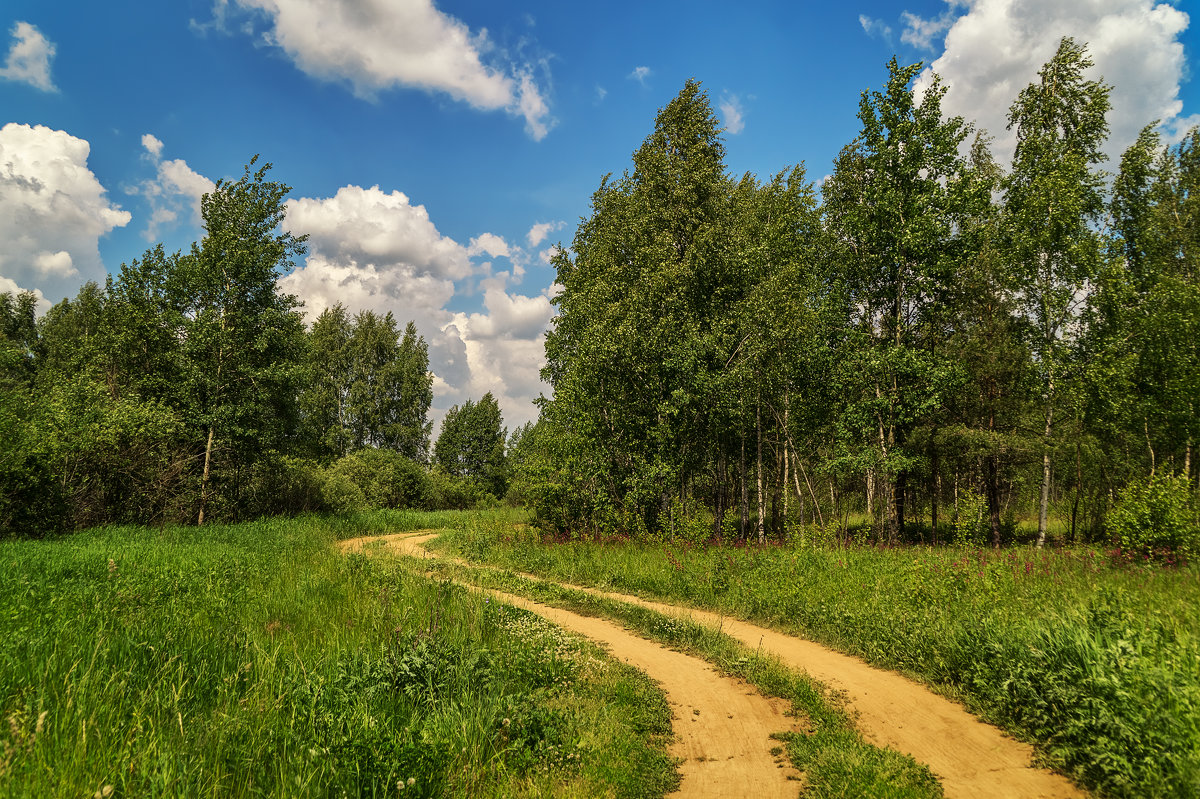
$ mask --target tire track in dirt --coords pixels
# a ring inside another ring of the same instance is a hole
[[[561,627],[603,644],[611,655],[639,669],[659,683],[673,709],[673,730],[677,739],[670,752],[681,759],[681,784],[676,796],[700,799],[726,799],[730,797],[796,797],[800,789],[796,771],[785,758],[777,759],[769,750],[779,744],[768,736],[795,727],[795,720],[784,715],[789,705],[782,700],[764,698],[749,684],[720,675],[707,662],[666,648],[642,638],[605,619],[583,616],[508,593],[468,586],[536,614]],[[395,551],[419,557],[432,555],[419,545],[431,535],[399,534],[338,542],[344,552],[360,551],[365,543],[378,542]]]
[[[927,765],[938,776],[949,799],[1082,799],[1089,795],[1062,776],[1033,765],[1033,748],[1004,734],[1001,730],[976,718],[959,705],[912,680],[815,643],[712,612],[659,603],[634,596],[563,583],[567,588],[715,626],[748,646],[778,656],[787,666],[799,669],[845,696],[848,710],[856,717],[856,726],[866,739],[878,746],[893,748]],[[435,535],[410,533],[381,538],[408,555],[435,557],[420,545]],[[744,790],[724,795],[755,795]],[[522,575],[541,581],[537,575]]]

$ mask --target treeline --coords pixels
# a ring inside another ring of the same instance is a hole
[[[501,498],[506,491],[505,432],[492,395],[450,411],[450,432],[430,448],[432,385],[427,344],[411,323],[401,329],[392,315],[365,311],[352,316],[340,304],[325,310],[306,331],[299,301],[279,290],[277,280],[304,251],[304,240],[279,231],[288,187],[249,167],[238,181],[220,181],[200,204],[205,236],[186,253],[168,254],[160,244],[110,277],[103,288],[92,282],[36,320],[34,294],[0,294],[0,533],[38,535],[111,522],[162,523],[251,518],[271,514],[378,507],[461,508]]]
[[[633,155],[633,170],[603,179],[571,245],[555,259],[560,289],[544,374],[554,393],[513,454],[517,486],[547,528],[578,533],[766,539],[769,535],[837,536],[853,528],[877,541],[971,539],[997,544],[1016,535],[1018,521],[1037,518],[1036,541],[1041,545],[1053,520],[1070,539],[1104,536],[1106,517],[1127,484],[1153,477],[1151,502],[1194,517],[1196,400],[1200,393],[1200,131],[1168,147],[1150,123],[1111,176],[1101,170],[1110,87],[1084,75],[1091,62],[1084,46],[1065,38],[1036,81],[1020,92],[1008,114],[1017,147],[1007,170],[994,160],[986,133],[942,112],[943,87],[936,79],[919,95],[912,88],[922,66],[890,64],[886,86],[861,95],[861,132],[837,157],[832,174],[817,188],[800,165],[763,180],[728,175],[718,121],[703,90],[693,81],[659,113],[653,132]]]

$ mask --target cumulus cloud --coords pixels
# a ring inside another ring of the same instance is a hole
[[[285,228],[297,235],[309,234],[309,250],[344,264],[375,265],[382,267],[404,266],[412,270],[413,274],[451,281],[466,277],[472,270],[467,248],[438,231],[424,206],[412,204],[403,192],[384,193],[377,185],[367,189],[356,186],[344,186],[333,197],[321,199],[305,198],[287,200]]]
[[[547,389],[540,376],[540,370],[544,364],[544,335],[554,314],[548,293],[529,296],[511,294],[498,287],[492,287],[485,292],[483,313],[456,313],[450,323],[444,327],[439,353],[444,349],[449,356],[459,352],[466,365],[466,380],[443,388],[439,403],[445,407],[490,391],[501,405],[507,426],[511,429],[536,418],[537,412],[531,401]]]
[[[562,228],[566,223],[562,221],[554,221],[550,222],[538,223],[532,225],[526,236],[528,244],[532,247],[537,247],[546,239],[549,234]]]
[[[539,252],[539,257],[542,262],[548,265],[552,262],[553,258],[559,254],[560,249],[557,245],[553,245]]]
[[[26,22],[17,22],[11,31],[13,42],[8,52],[4,67],[0,68],[0,78],[25,83],[43,91],[52,92],[57,91],[50,76],[50,63],[56,52],[56,46],[51,42],[34,26]]]
[[[0,294],[7,293],[16,296],[28,290],[34,294],[35,298],[35,313],[39,314],[44,313],[52,306],[40,289],[27,289],[19,285],[12,279],[0,275]]]
[[[484,254],[494,258],[501,257],[509,257],[513,254],[506,241],[500,236],[490,233],[485,233],[471,239],[468,249],[469,255],[474,256]]]
[[[1175,128],[1184,108],[1178,94],[1187,66],[1180,35],[1188,26],[1188,15],[1173,6],[1151,0],[1066,0],[1054,3],[1030,3],[1019,0],[950,0],[950,11],[957,14],[945,35],[943,52],[931,65],[949,87],[942,106],[946,112],[974,120],[996,138],[995,155],[1003,162],[1010,161],[1016,135],[1006,129],[1008,110],[1020,90],[1036,79],[1038,69],[1052,56],[1061,38],[1068,35],[1086,44],[1095,64],[1089,76],[1103,79],[1113,88],[1108,119],[1112,133],[1105,150],[1114,162],[1135,139],[1139,130],[1154,119],[1161,119],[1168,130]],[[935,30],[941,22],[927,23],[913,16],[908,31]],[[918,92],[932,80],[928,69],[918,81]]]
[[[54,301],[74,294],[85,280],[102,281],[106,273],[98,251],[99,237],[130,222],[130,214],[109,201],[105,189],[87,166],[91,146],[87,141],[48,127],[9,123],[0,128],[0,243],[0,276],[9,284],[33,290]]]
[[[197,226],[201,224],[201,202],[203,195],[212,191],[216,185],[212,180],[196,172],[182,159],[163,160],[162,155],[165,144],[151,133],[142,135],[141,141],[146,157],[156,166],[155,176],[127,190],[128,193],[139,195],[145,198],[150,207],[150,216],[142,237],[148,241],[157,241],[163,227],[171,225],[179,221],[184,215],[189,223]]]
[[[527,132],[536,140],[542,139],[554,123],[544,93],[533,77],[532,66],[507,64],[484,28],[475,33],[463,22],[438,10],[430,0],[398,0],[364,3],[359,0],[234,0],[240,7],[264,14],[272,26],[264,35],[265,41],[282,49],[303,72],[320,79],[346,82],[359,97],[374,98],[380,91],[403,86],[444,93],[481,110],[502,110],[524,119]],[[228,14],[225,0],[219,0],[214,7],[214,20]]]
[[[646,66],[636,66],[626,78],[636,80],[645,87],[647,78],[653,74],[651,69]]]
[[[488,264],[475,265],[471,257],[523,257],[522,252],[494,233],[482,233],[465,246],[440,233],[423,205],[414,204],[402,192],[346,185],[332,197],[289,199],[284,227],[295,235],[309,235],[309,253],[303,264],[279,281],[282,289],[303,299],[310,323],[324,309],[340,302],[353,313],[364,310],[392,313],[401,322],[413,320],[430,345],[431,370],[435,373],[435,399],[431,415],[436,424],[450,406],[492,391],[500,403],[509,427],[537,416],[532,401],[543,389],[538,374],[543,362],[542,335],[552,315],[547,295],[528,297],[509,292],[505,286],[509,273],[488,276]],[[478,312],[451,311],[448,306],[464,285],[478,280],[483,292],[483,309]]]
[[[725,131],[731,135],[740,134],[744,129],[744,112],[739,98],[735,95],[726,94],[719,102],[719,106],[725,125]]]
[[[141,141],[143,147],[151,157],[155,159],[160,158],[164,147],[164,143],[152,134],[147,133],[142,136]]]

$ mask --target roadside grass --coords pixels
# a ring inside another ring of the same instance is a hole
[[[679,779],[667,751],[671,713],[659,689],[643,675],[604,656],[594,645],[543,624],[536,617],[387,561],[335,553],[331,542],[348,531],[398,523],[396,517],[357,520],[309,518],[196,528],[105,528],[50,541],[0,541],[0,797],[472,796],[662,797]]]
[[[813,799],[839,798],[928,799],[944,796],[940,784],[928,768],[891,749],[880,749],[864,741],[842,708],[842,702],[806,676],[783,665],[778,658],[752,649],[710,626],[601,597],[550,582],[532,579],[508,571],[468,567],[443,560],[421,560],[419,567],[437,576],[515,594],[578,613],[615,620],[649,639],[711,662],[722,672],[756,686],[764,695],[783,698],[791,703],[797,730],[779,732],[778,737],[795,767],[803,773],[804,796]]]
[[[543,542],[536,532],[481,520],[448,532],[436,544],[467,559],[586,586],[624,592],[722,612],[816,640],[885,667],[904,671],[963,701],[972,711],[1036,745],[1042,762],[1107,797],[1193,797],[1200,794],[1200,569],[1195,565],[1172,569],[1114,562],[1096,548],[1050,549],[903,548],[725,547],[573,541]]]

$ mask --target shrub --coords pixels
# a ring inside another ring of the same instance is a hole
[[[342,476],[359,488],[363,495],[366,506],[374,508],[429,508],[432,501],[432,488],[430,478],[421,466],[397,452],[390,450],[369,448],[357,451],[341,458],[330,468],[329,473]]]
[[[441,510],[464,510],[474,508],[481,503],[495,505],[496,499],[485,492],[473,481],[467,478],[451,476],[440,468],[436,468],[428,474],[430,486],[430,508]]]
[[[1197,522],[1196,507],[1188,479],[1183,476],[1152,476],[1148,479],[1132,483],[1122,491],[1115,506],[1106,519],[1108,529],[1115,544],[1125,555],[1144,559],[1173,558],[1189,559],[1200,553],[1200,526]]]
[[[362,490],[349,476],[334,467],[326,470],[321,488],[321,500],[324,508],[336,513],[347,513],[366,509],[368,505],[366,496]]]
[[[295,515],[324,509],[323,491],[326,479],[320,467],[313,461],[302,458],[270,454],[252,466],[245,493],[244,503],[251,516],[266,515]]]

